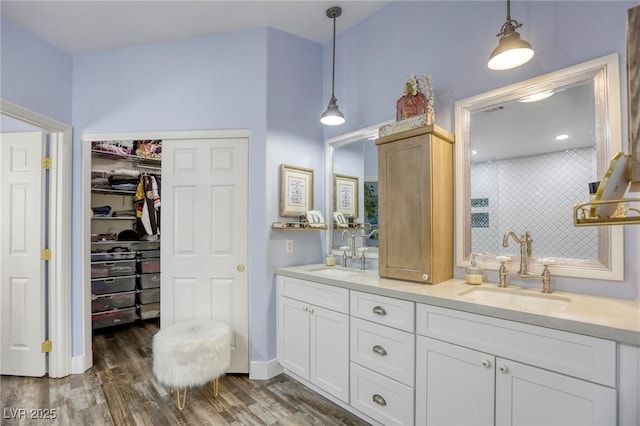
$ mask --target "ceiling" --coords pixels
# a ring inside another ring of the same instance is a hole
[[[59,1],[1,0],[0,5],[1,16],[64,51],[73,55],[112,49],[130,47],[136,45],[246,29],[264,26],[272,27],[321,44],[331,41],[333,28],[332,20],[326,16],[326,9],[337,5],[343,8],[342,14],[336,21],[336,32],[340,33],[354,26],[391,1],[315,1],[311,0],[283,1],[266,0],[260,1],[116,1]]]

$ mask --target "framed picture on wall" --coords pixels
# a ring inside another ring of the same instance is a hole
[[[334,177],[335,186],[334,190],[335,198],[334,203],[336,212],[340,212],[347,217],[351,216],[358,217],[358,177],[335,174]]]
[[[313,209],[313,170],[281,164],[280,216],[285,217],[297,217],[306,212]]]

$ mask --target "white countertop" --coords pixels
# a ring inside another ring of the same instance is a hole
[[[520,288],[513,286],[501,290],[496,284],[468,285],[465,281],[454,279],[433,285],[383,278],[379,278],[377,270],[360,270],[351,268],[329,267],[320,264],[278,268],[277,273],[281,275],[308,280],[358,291],[371,293],[478,314],[613,340],[623,343],[640,346],[640,302],[583,295],[574,293],[556,292],[544,294],[537,290]],[[562,311],[550,311],[540,308],[516,306],[507,302],[472,300],[459,294],[473,288],[485,288],[499,292],[513,292],[538,298],[552,298],[569,302]],[[322,269],[331,269],[336,271],[335,276],[323,275]]]

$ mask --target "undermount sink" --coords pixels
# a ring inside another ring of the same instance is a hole
[[[552,312],[560,312],[566,309],[571,301],[569,298],[545,294],[535,294],[518,290],[506,288],[507,289],[480,287],[476,287],[461,292],[457,294],[467,300],[489,305],[529,310],[542,310]]]
[[[320,268],[307,271],[314,274],[332,277],[343,277],[353,275],[354,271],[347,270],[328,267],[326,268]]]

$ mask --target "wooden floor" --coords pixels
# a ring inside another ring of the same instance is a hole
[[[337,425],[366,425],[368,424],[295,381],[283,375],[264,381],[249,380],[247,375],[228,375],[220,380],[220,393],[217,399],[213,398],[212,386],[189,390],[187,394],[187,405],[182,412],[177,408],[175,394],[171,397],[168,390],[157,382],[152,371],[152,338],[158,329],[157,321],[148,321],[142,326],[136,325],[113,330],[96,332],[93,339],[94,367],[81,375],[73,375],[60,379],[1,376],[2,425],[48,424],[71,425]],[[27,418],[40,409],[39,415],[55,410],[56,420],[27,420],[14,418],[21,415],[21,408]]]

